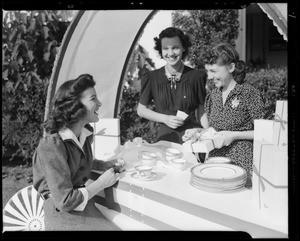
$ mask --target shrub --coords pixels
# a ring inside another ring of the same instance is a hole
[[[178,10],[173,13],[173,23],[174,27],[178,27],[189,35],[191,39],[192,45],[189,51],[188,61],[190,61],[191,65],[197,68],[203,67],[204,65],[202,58],[203,54],[212,46],[217,43],[222,42],[226,42],[234,46],[235,46],[235,40],[237,39],[239,30],[238,11],[237,9],[218,9],[214,10],[206,9],[204,10]]]
[[[287,67],[272,68],[266,67],[268,68],[254,69],[246,75],[246,81],[256,87],[262,94],[265,100],[265,106],[266,118],[268,119],[272,118],[272,114],[275,112],[276,104],[276,100],[287,100],[288,95],[288,91],[287,89],[288,85],[287,74]]]
[[[54,61],[64,34],[70,22],[61,21],[62,12],[58,11],[12,11],[5,12],[2,24],[3,28],[2,33],[2,116],[2,157],[7,156],[11,148],[17,151],[11,155],[10,161],[17,156],[22,157],[24,161],[31,158],[39,140],[43,135],[40,125],[43,121],[45,104],[48,84],[51,74]]]
[[[137,137],[140,137],[150,143],[155,142],[157,133],[158,123],[150,121],[146,119],[142,118],[137,115],[137,105],[139,101],[140,96],[140,92],[127,87],[124,87],[123,91],[123,95],[121,101],[119,117],[120,118],[121,140],[121,144],[124,144],[128,140],[132,140]],[[153,108],[153,104],[152,107],[149,108]]]

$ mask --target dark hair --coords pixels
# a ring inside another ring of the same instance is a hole
[[[80,102],[81,95],[86,89],[91,88],[95,86],[95,82],[92,76],[88,74],[83,74],[75,79],[64,82],[59,88],[56,93],[53,99],[53,108],[50,114],[48,119],[42,125],[46,132],[51,134],[53,133],[57,133],[61,128],[65,127],[69,128],[80,120],[86,113],[86,109],[84,105]]]
[[[240,84],[244,82],[245,81],[246,71],[246,66],[245,62],[239,59],[239,55],[235,48],[232,46],[226,43],[221,43],[211,48],[210,50],[203,54],[203,60],[205,64],[209,64],[210,65],[214,64],[223,65],[229,65],[232,63],[236,64],[235,65],[235,69],[232,74],[236,82]]]
[[[188,55],[189,46],[190,48],[191,46],[191,42],[189,36],[183,33],[184,32],[179,29],[174,27],[170,27],[165,29],[160,33],[158,39],[156,36],[154,39],[155,44],[154,49],[160,54],[161,58],[163,58],[162,53],[162,47],[161,42],[163,38],[170,38],[178,36],[180,40],[185,51],[183,52],[182,59],[185,59]]]

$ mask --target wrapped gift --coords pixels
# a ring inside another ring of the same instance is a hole
[[[95,134],[94,138],[94,142],[92,146],[94,154],[94,158],[101,160],[108,160],[115,156],[116,156],[120,146],[120,119],[116,118],[101,118],[96,124],[94,130]]]
[[[288,163],[287,146],[278,146],[259,140],[254,140],[254,146],[252,186],[252,199],[257,209],[265,216],[271,219],[276,224],[281,225],[286,225],[287,230],[288,208]]]
[[[287,101],[277,101],[276,106],[276,111],[274,115],[274,120],[270,120],[260,119],[254,120],[254,140],[264,141],[266,143],[273,144],[279,146],[286,146],[288,138],[287,137]]]
[[[183,148],[185,152],[203,153],[207,153],[214,149],[214,144],[213,139],[207,139],[203,140],[194,142],[193,140],[186,141],[186,142],[182,144]]]

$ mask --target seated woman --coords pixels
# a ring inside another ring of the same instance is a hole
[[[230,44],[219,44],[206,53],[204,60],[209,80],[213,80],[215,87],[211,92],[207,94],[205,101],[205,112],[202,125],[206,128],[213,127],[217,132],[214,136],[215,149],[210,152],[209,156],[220,156],[230,158],[232,163],[240,166],[248,171],[252,171],[253,153],[254,119],[264,118],[264,104],[262,96],[258,90],[251,85],[245,82],[246,70],[245,62],[241,61],[237,52]],[[203,131],[202,129],[194,128],[186,131],[182,141],[187,141],[195,135],[195,133]]]
[[[122,171],[121,164],[116,167],[117,161],[113,160],[105,162],[93,159],[91,144],[93,140],[93,128],[89,123],[97,122],[99,120],[98,113],[101,103],[98,99],[94,88],[95,84],[92,75],[84,74],[75,79],[67,81],[61,85],[56,94],[53,101],[53,108],[48,119],[43,126],[47,134],[41,139],[33,157],[33,186],[45,200],[44,204],[45,218],[45,230],[119,230],[119,228],[104,217],[100,211],[95,207],[93,197],[100,191],[115,184],[118,180],[118,172]],[[86,181],[90,178],[91,168],[105,171],[99,178],[89,185],[85,186]]]

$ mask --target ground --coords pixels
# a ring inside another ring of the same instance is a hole
[[[5,164],[2,164],[2,210],[6,204],[13,195],[23,188],[27,186],[32,185],[32,166],[28,164],[24,165],[18,165],[14,166]]]

